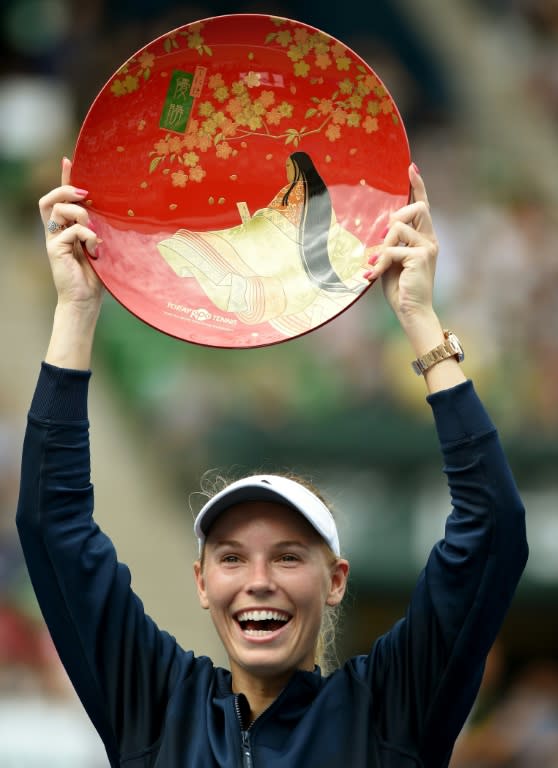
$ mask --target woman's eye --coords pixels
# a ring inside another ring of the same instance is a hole
[[[231,554],[227,554],[229,555],[224,555],[222,558],[222,562],[230,564],[239,562],[239,559],[237,555]]]
[[[281,556],[280,560],[283,562],[291,563],[298,562],[299,558],[295,555],[290,553],[288,553]]]

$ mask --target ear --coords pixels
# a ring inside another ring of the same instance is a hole
[[[346,559],[338,558],[331,568],[329,591],[326,601],[327,606],[337,606],[342,600],[346,590],[349,572],[349,564]]]
[[[193,565],[195,580],[200,604],[203,609],[209,609],[209,601],[207,597],[205,585],[205,580],[201,563],[198,559]]]

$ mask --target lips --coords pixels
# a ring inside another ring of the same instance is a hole
[[[252,609],[239,612],[234,616],[244,634],[253,637],[264,637],[269,636],[283,627],[291,620],[292,616],[286,612],[274,609]]]

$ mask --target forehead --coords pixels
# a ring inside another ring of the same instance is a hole
[[[235,505],[222,512],[212,526],[207,537],[208,542],[226,538],[233,538],[239,540],[250,535],[257,535],[264,538],[299,539],[306,543],[321,542],[321,537],[301,513],[281,503],[265,501],[250,501]]]

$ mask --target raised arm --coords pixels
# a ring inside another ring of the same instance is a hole
[[[102,284],[89,263],[83,249],[94,255],[99,240],[91,228],[87,211],[83,204],[88,192],[70,185],[71,161],[65,157],[62,162],[61,185],[44,196],[39,202],[40,214],[45,227],[47,251],[57,294],[57,303],[50,342],[44,361],[58,367],[85,371],[90,367],[93,339],[102,299]]]
[[[42,612],[61,659],[82,702],[103,741],[111,766],[120,766],[130,754],[139,753],[157,743],[177,681],[185,678],[193,666],[193,654],[183,652],[171,636],[160,630],[145,613],[142,604],[131,588],[131,576],[127,567],[119,561],[111,540],[99,527],[93,518],[94,497],[90,474],[89,425],[87,395],[92,345],[102,297],[102,286],[83,251],[83,246],[93,255],[98,240],[89,225],[87,211],[80,203],[86,194],[68,184],[71,162],[64,160],[61,186],[41,198],[40,210],[46,231],[47,249],[58,297],[51,338],[29,413],[23,451],[20,490],[16,522],[29,573]]]
[[[500,629],[525,566],[528,553],[523,505],[494,424],[454,356],[447,358],[427,370],[424,376],[440,445],[451,504],[443,538],[435,544],[417,582],[405,617],[376,643],[368,670],[373,691],[378,692],[377,725],[387,752],[404,748],[422,765],[447,765],[452,746],[469,712],[478,690],[486,657]],[[438,249],[423,181],[414,166],[408,169],[414,201],[394,214],[384,242],[372,259],[369,279],[382,278],[384,292],[410,342],[411,354],[421,357],[444,341],[443,329],[432,305],[432,290]]]

